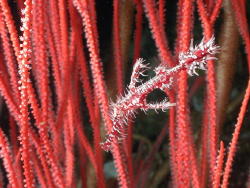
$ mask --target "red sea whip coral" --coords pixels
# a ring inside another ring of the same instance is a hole
[[[112,143],[123,140],[124,137],[126,137],[127,127],[127,123],[130,118],[135,115],[137,109],[140,109],[144,111],[151,109],[164,111],[169,108],[176,105],[173,103],[169,103],[166,99],[158,103],[148,103],[146,100],[147,95],[151,92],[156,89],[160,89],[164,91],[171,88],[173,84],[175,74],[185,69],[190,76],[197,74],[196,69],[206,70],[205,65],[207,60],[217,59],[213,56],[218,52],[219,47],[214,44],[215,40],[213,36],[210,40],[205,43],[203,40],[199,45],[194,47],[191,41],[189,51],[185,52],[179,54],[179,64],[172,68],[168,68],[164,65],[160,65],[154,69],[155,75],[154,77],[144,83],[141,83],[140,76],[146,76],[143,74],[145,70],[149,68],[146,64],[143,64],[144,60],[142,59],[138,59],[135,64],[133,70],[130,85],[129,83],[127,94],[123,97],[119,98],[115,103],[110,103],[111,109],[110,114],[113,124],[112,131],[108,134],[105,142],[100,144],[105,151],[108,151],[112,149]]]

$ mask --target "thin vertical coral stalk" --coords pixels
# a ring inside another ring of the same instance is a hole
[[[175,122],[176,118],[175,109],[173,109],[171,108],[169,112],[169,142],[170,148],[169,146],[170,160],[170,165],[171,171],[172,183],[173,187],[177,187],[178,183],[178,179],[177,168],[178,168],[177,163],[177,158],[176,147],[177,149],[176,142],[177,144],[176,137],[176,125],[175,127],[176,120]],[[169,96],[170,100],[171,103],[175,101],[175,98],[173,94]]]
[[[61,35],[60,41],[61,47],[61,51],[60,56],[61,54],[62,67],[62,75],[61,73],[62,79],[62,85],[61,98],[60,102],[58,106],[57,114],[56,127],[58,128],[62,125],[63,115],[64,112],[66,108],[67,104],[68,93],[69,83],[70,72],[72,71],[72,66],[69,62],[69,55],[68,32],[68,25],[66,11],[66,2],[63,0],[59,0],[58,2],[60,27],[60,37]]]
[[[114,36],[113,40],[114,46],[113,45],[114,54],[114,58],[116,69],[116,77],[118,92],[118,94],[121,94],[123,90],[123,81],[122,62],[121,46],[120,33],[119,13],[120,9],[120,0],[114,0],[113,3],[114,10],[113,17],[113,36]]]
[[[207,82],[207,96],[208,104],[207,106],[209,110],[208,110],[206,115],[208,115],[209,129],[210,140],[209,144],[210,152],[210,167],[212,174],[211,178],[215,177],[214,173],[214,168],[216,164],[216,154],[218,142],[217,127],[216,122],[217,124],[216,115],[217,110],[216,105],[216,96],[215,73],[214,62],[210,60],[211,61],[208,61]],[[218,2],[220,4],[215,7],[214,6],[213,16],[209,15],[209,11],[205,8],[203,1],[199,0],[197,0],[198,9],[201,19],[205,37],[208,39],[212,36],[214,22],[215,16],[216,18],[220,10],[221,2],[222,1]]]
[[[218,145],[218,139],[216,123],[216,97],[215,92],[216,94],[215,77],[215,69],[212,61],[210,61],[208,62],[207,81],[208,81],[207,86],[207,90],[208,96],[207,94],[208,106],[207,104],[208,109],[208,113],[209,133],[210,140],[209,144],[210,154],[210,167],[214,178],[214,168],[216,164],[216,156]]]
[[[55,37],[51,27],[52,27],[49,19],[49,17],[46,13],[46,22],[45,20],[46,27],[46,34],[48,42],[46,43],[49,54],[51,58],[51,62],[52,66],[54,81],[55,89],[55,93],[57,93],[57,104],[61,103],[60,102],[61,97],[60,93],[62,85],[61,84],[61,75],[59,62],[59,58],[57,54],[57,45],[55,39],[54,39]]]
[[[19,57],[20,47],[19,40],[18,36],[13,17],[12,17],[10,8],[7,2],[7,0],[0,0],[0,5],[2,9],[3,14],[5,18],[5,22],[7,27],[9,31],[10,37],[14,51],[16,57],[19,62],[19,60],[18,55]]]
[[[180,73],[179,88],[179,93],[177,99],[178,103],[177,114],[178,112],[177,127],[177,151],[176,156],[178,168],[177,166],[178,173],[177,171],[178,177],[178,186],[176,187],[181,187],[186,186],[184,185],[190,186],[191,180],[189,171],[190,167],[189,148],[187,140],[187,121],[186,117],[187,111],[185,110],[186,108],[186,98],[188,97],[185,97],[187,89],[187,85],[186,82],[187,76],[185,72],[181,72],[183,73]]]
[[[10,141],[13,151],[14,157],[18,152],[18,148],[17,133],[17,126],[13,117],[11,115],[9,118],[9,127],[10,127],[9,129]]]
[[[17,67],[13,52],[13,49],[11,49],[11,43],[8,36],[8,31],[6,26],[5,26],[3,14],[1,12],[0,14],[0,35],[2,40],[3,52],[5,55],[6,64],[7,66],[10,77],[10,81],[14,95],[15,95],[16,101],[18,104],[20,101],[20,94],[18,90],[18,84]]]
[[[232,140],[230,144],[228,155],[226,162],[222,184],[222,188],[227,188],[228,186],[230,173],[231,171],[233,159],[235,155],[236,151],[236,147],[238,140],[244,117],[244,116],[246,112],[249,100],[250,94],[250,81],[249,79],[245,95],[242,103],[235,127],[235,129],[233,135]]]
[[[46,59],[46,55],[45,36],[45,18],[44,14],[45,6],[44,2],[42,0],[38,0],[33,6],[33,11],[34,9],[33,16],[33,27],[32,25],[33,33],[32,32],[33,40],[35,44],[35,48],[33,48],[33,53],[35,57],[36,62],[36,66],[40,68],[35,70],[37,81],[39,82],[38,87],[40,96],[42,117],[42,121],[46,124],[48,123],[49,99],[49,91],[48,84],[49,86],[48,75],[48,67]]]
[[[245,47],[247,55],[248,65],[248,69],[250,73],[250,35],[248,22],[246,12],[246,2],[245,0],[241,0],[235,1],[237,0],[231,0],[232,6],[233,7],[236,19],[235,19],[239,26],[239,30],[245,43]]]
[[[135,24],[134,41],[134,52],[133,63],[137,62],[136,61],[139,57],[140,52],[141,48],[141,44],[142,30],[143,9],[141,0],[133,0],[135,1],[136,9]]]
[[[66,121],[63,128],[64,132],[64,144],[66,151],[65,161],[65,165],[66,171],[65,170],[66,178],[66,182],[65,180],[66,187],[72,187],[73,179],[74,159],[74,146],[73,148],[74,142],[74,128],[73,128],[75,121],[75,116],[73,110],[73,105],[74,107],[72,93],[73,92],[69,93],[69,97],[66,99],[68,100],[67,105],[67,116]],[[75,44],[76,36],[74,32],[72,32],[71,35],[71,41],[69,51],[70,51],[69,58],[69,62],[73,68],[75,59],[76,49]],[[71,81],[69,84],[72,86],[68,88],[73,89],[72,84],[75,80],[71,77],[70,76]]]
[[[18,140],[17,123],[16,125],[15,120],[11,115],[9,118],[9,124],[10,128],[9,132],[10,140],[10,145],[12,146],[13,160],[16,159],[19,154],[19,145]],[[19,160],[15,160],[13,166],[14,164],[15,172],[17,177],[21,177],[22,176],[22,172],[21,161]],[[18,183],[20,187],[23,187],[23,183],[21,178],[18,178]]]
[[[60,28],[59,23],[60,25],[59,16],[59,12],[58,7],[57,0],[50,0],[49,3],[48,7],[48,11],[47,16],[48,14],[49,23],[51,23],[51,29],[53,38],[52,36],[52,38],[55,44],[56,53],[58,61],[60,61],[60,63],[62,58],[61,55],[61,44],[60,40],[61,36],[60,30],[57,28]],[[60,93],[58,93],[59,95],[58,97],[60,98]]]
[[[17,123],[16,125],[15,120],[11,115],[9,118],[9,125],[10,129],[9,132],[10,140],[10,144],[12,147],[12,151],[14,158],[15,159],[16,159],[17,156],[19,152],[19,145],[18,140]],[[21,161],[19,160],[15,160],[13,164],[15,169],[15,172],[17,177],[21,177],[22,175]],[[20,187],[23,187],[23,183],[21,179],[22,178],[18,178],[18,183]]]
[[[168,48],[168,43],[164,32],[163,32],[159,22],[159,17],[157,13],[158,12],[156,8],[155,2],[152,0],[143,0],[145,7],[145,11],[148,18],[152,34],[159,52],[159,55],[162,60],[162,63],[164,63],[170,66],[173,66],[174,64],[172,56]]]
[[[214,179],[215,181],[213,183],[213,188],[219,188],[220,186],[220,181],[222,174],[223,167],[224,155],[224,150],[225,150],[223,142],[220,143],[220,148],[219,153],[217,157],[217,165],[215,171],[215,175],[216,175]]]
[[[193,131],[192,133],[190,128],[189,130],[188,137],[190,145],[189,144],[190,155],[190,159],[192,175],[192,183],[193,187],[198,188],[202,187],[200,185],[200,178],[198,168],[197,158],[196,154],[196,152],[197,154],[195,146],[193,139]]]
[[[177,4],[177,23],[176,27],[177,35],[175,41],[175,45],[174,54],[177,55],[178,55],[180,46],[179,47],[180,43],[179,41],[181,40],[180,36],[181,32],[177,32],[180,31],[181,27],[182,20],[183,16],[182,14],[183,14],[182,10],[183,2],[185,0],[179,0]]]
[[[206,8],[205,7],[205,6],[202,0],[197,0],[198,11],[201,19],[202,20],[202,24],[204,28],[210,28],[210,22],[208,17],[209,15]]]
[[[219,0],[215,3],[215,7],[214,5],[212,12],[210,16],[210,23],[213,25],[216,20],[216,19],[219,15],[220,10],[222,5],[223,0]]]
[[[201,187],[206,187],[207,180],[208,174],[208,150],[209,152],[208,147],[209,137],[208,132],[208,123],[207,116],[203,116],[202,124],[201,139],[201,151],[200,168],[200,174]],[[204,114],[206,114],[208,109],[207,106],[207,102],[206,100],[203,109],[204,107]]]
[[[159,22],[161,26],[163,31],[165,30],[165,23],[166,25],[165,20],[165,7],[166,1],[164,0],[159,0],[159,6],[158,4],[159,8],[158,7],[159,11]]]
[[[30,147],[28,131],[29,129],[29,123],[28,100],[28,96],[27,87],[28,83],[30,80],[29,76],[30,60],[31,45],[30,42],[30,36],[32,13],[32,4],[31,0],[26,0],[25,3],[25,8],[23,11],[24,16],[22,20],[22,26],[21,30],[23,30],[22,43],[22,51],[20,51],[20,55],[17,57],[21,59],[21,60],[19,64],[20,82],[21,93],[20,116],[21,127],[20,128],[20,135],[21,141],[20,139],[22,149],[21,152],[21,158],[23,162],[24,176],[25,177],[24,184],[29,188],[31,188],[35,186],[34,176],[32,170],[32,168],[30,162],[30,158],[29,147]]]
[[[93,23],[91,23],[93,30],[95,38],[94,38],[96,46],[96,50],[99,51],[99,44],[98,37],[99,39],[98,34],[97,21],[97,17],[95,7],[95,0],[87,0],[87,2],[89,10],[91,21]]]
[[[68,62],[68,31],[67,27],[68,23],[67,24],[66,9],[66,1],[62,0],[58,0],[59,17],[60,25],[61,43],[61,51],[62,59],[64,66],[66,66]]]
[[[184,52],[188,50],[189,48],[190,43],[191,39],[191,31],[193,23],[193,1],[190,1],[184,0],[182,6],[182,21],[180,27],[180,42],[179,40],[180,46],[179,52]]]
[[[88,141],[81,127],[81,125],[79,122],[76,124],[76,128],[78,135],[79,145],[84,148],[85,151],[90,161],[94,167],[94,169],[97,171],[98,170],[96,162],[95,156],[91,147],[91,146]]]
[[[82,150],[81,146],[78,144],[79,157],[80,161],[79,160],[80,175],[81,183],[82,187],[87,187],[87,177],[86,172],[87,160],[88,162],[87,157],[84,150]]]
[[[11,90],[8,86],[8,85],[2,75],[0,75],[0,90],[1,94],[5,100],[10,112],[16,120],[19,118],[17,118],[19,114],[18,109],[18,107],[15,101],[14,100],[13,96],[11,94]],[[2,63],[1,61],[0,59],[0,63]]]
[[[2,130],[1,128],[0,130],[0,154],[2,159],[3,157],[3,162],[4,168],[5,168],[7,172],[7,176],[11,187],[15,187],[16,188],[20,187],[18,183],[16,174],[14,169],[13,162],[13,157],[11,153],[9,145],[7,141],[7,139]]]
[[[74,122],[72,110],[72,99],[71,101],[69,97],[68,108],[67,107],[68,112],[68,122],[65,122],[64,125],[64,145],[66,150],[65,162],[65,183],[66,187],[72,187],[72,183],[74,174],[74,146],[74,137],[73,139],[71,135],[74,135],[74,131],[72,134],[70,130],[74,124]]]
[[[187,76],[185,72],[181,72],[180,77],[178,81],[179,93],[178,91],[177,101],[178,105],[177,106],[177,111],[179,115],[177,118],[177,131],[178,147],[177,152],[178,150],[177,157],[178,167],[177,167],[179,176],[182,176],[182,185],[189,185],[191,180],[194,187],[200,187],[197,164],[197,160],[195,154],[195,150],[193,142],[193,138],[190,136],[191,130],[190,124],[188,122],[189,117],[188,114],[189,113],[187,103]],[[184,0],[182,6],[182,21],[180,27],[181,30],[180,35],[179,48],[180,52],[183,51],[188,51],[189,45],[191,38],[191,32],[193,21],[193,1]],[[185,168],[191,168],[191,177],[189,174],[189,169]],[[182,171],[185,172],[182,175]]]
[[[112,151],[112,155],[113,155],[115,159],[123,159],[121,160],[114,160],[115,166],[119,174],[118,177],[119,182],[119,186],[122,188],[130,188],[130,182],[129,182],[127,177],[125,176],[127,176],[127,172],[125,171],[126,167],[125,168],[126,162],[125,164],[123,160],[126,158],[123,156],[117,156],[123,154],[123,152],[118,152],[120,148],[118,144],[113,143],[113,147],[114,149]]]

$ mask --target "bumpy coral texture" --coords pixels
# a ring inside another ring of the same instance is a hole
[[[149,70],[148,64],[144,64],[144,60],[141,58],[137,60],[133,68],[133,71],[131,77],[131,81],[128,87],[126,95],[117,99],[116,103],[110,103],[111,108],[110,112],[110,116],[113,122],[113,126],[111,132],[107,134],[105,142],[101,143],[102,148],[106,151],[111,151],[113,143],[121,142],[126,136],[128,120],[133,116],[134,116],[138,109],[145,111],[151,109],[164,111],[171,107],[175,106],[175,103],[171,103],[166,99],[160,102],[156,103],[148,103],[146,100],[147,95],[154,90],[157,89],[164,91],[167,89],[171,89],[174,81],[174,76],[182,70],[186,71],[191,76],[198,75],[197,69],[206,70],[206,61],[209,60],[216,59],[214,56],[218,51],[219,46],[215,45],[215,40],[213,36],[209,41],[205,42],[202,40],[200,44],[194,47],[192,41],[190,45],[189,51],[180,53],[178,58],[179,63],[176,67],[168,68],[164,65],[160,65],[154,69],[155,75],[154,77],[143,83],[141,81],[138,77],[145,76],[144,73],[148,68]]]

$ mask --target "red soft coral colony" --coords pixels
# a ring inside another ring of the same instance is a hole
[[[250,140],[249,118],[250,72],[250,35],[248,22],[250,2],[243,0],[182,0],[176,1],[154,0],[109,0],[105,1],[85,0],[18,0],[14,1],[0,0],[0,182],[0,187],[19,188],[23,187],[62,188],[87,187],[110,188],[117,187],[128,188],[185,187],[205,188],[250,187],[250,162],[249,158],[250,150],[247,144]],[[161,91],[162,97],[156,93]],[[150,98],[155,98],[153,103]]]

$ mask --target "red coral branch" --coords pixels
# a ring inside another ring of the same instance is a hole
[[[246,112],[249,100],[250,94],[250,81],[249,79],[248,84],[245,93],[244,99],[243,99],[239,114],[237,119],[237,123],[235,125],[235,129],[233,135],[232,140],[230,144],[228,156],[226,161],[226,165],[224,170],[224,174],[222,184],[222,188],[224,188],[228,187],[230,173],[231,171],[233,159],[235,155],[236,151],[236,147],[238,140],[244,117],[244,116]]]
[[[159,15],[158,17],[156,6],[154,1],[152,0],[144,0],[145,10],[147,17],[148,17],[151,30],[153,37],[155,40],[155,41],[157,48],[159,51],[160,58],[162,58],[162,62],[165,63],[169,66],[174,66],[173,58],[168,48],[168,44],[165,36],[165,32],[161,29],[164,28],[160,26]]]
[[[0,128],[0,157],[3,158],[3,164],[6,170],[8,175],[7,176],[10,183],[11,187],[15,187],[16,188],[20,187],[19,182],[18,184],[17,177],[15,171],[15,169],[13,165],[14,159],[13,161],[13,157],[11,153],[10,147],[8,143],[7,139],[2,130]]]
[[[22,20],[22,24],[21,31],[23,31],[23,35],[21,39],[22,42],[20,54],[18,57],[20,60],[19,66],[20,82],[21,100],[20,109],[20,113],[21,131],[20,129],[21,140],[20,140],[22,147],[21,154],[21,158],[23,162],[23,166],[25,179],[24,183],[28,188],[35,187],[35,181],[34,176],[32,171],[32,167],[30,163],[30,153],[29,147],[30,147],[28,131],[29,129],[29,123],[28,100],[28,92],[27,90],[30,80],[29,76],[31,48],[30,40],[31,34],[30,32],[31,28],[32,12],[31,14],[32,6],[32,1],[28,0],[25,3],[25,8],[22,12],[24,16]]]
[[[223,167],[224,157],[224,150],[225,150],[223,142],[220,143],[220,148],[219,153],[217,157],[217,163],[215,171],[215,175],[216,175],[214,179],[215,181],[213,183],[213,188],[219,188],[220,186],[220,181],[222,174]]]

